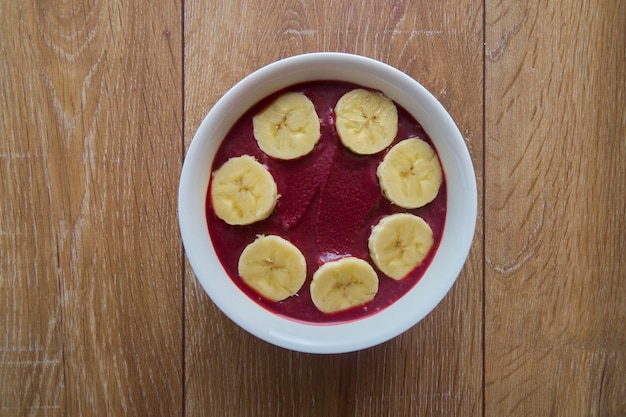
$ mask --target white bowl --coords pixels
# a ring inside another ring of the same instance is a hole
[[[475,174],[467,147],[455,123],[437,99],[415,80],[391,66],[366,57],[340,53],[311,53],[287,58],[273,63],[250,74],[229,90],[208,113],[196,133],[185,158],[179,186],[179,219],[182,238],[188,259],[199,282],[216,305],[234,322],[252,334],[275,345],[297,351],[313,353],[339,353],[359,350],[379,344],[397,336],[413,326],[428,314],[442,300],[456,280],[466,260],[474,234],[477,211],[477,195]],[[214,251],[206,220],[205,201],[213,158],[222,140],[236,121],[253,105],[270,94],[303,81],[330,80],[346,81],[379,90],[404,108],[420,123],[435,145],[445,173],[447,189],[447,215],[442,239],[432,262],[418,283],[400,299],[379,313],[346,323],[320,325],[303,323],[275,315],[252,300],[238,288],[224,270]]]

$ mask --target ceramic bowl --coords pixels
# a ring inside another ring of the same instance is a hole
[[[178,212],[182,238],[186,254],[197,279],[212,301],[236,324],[261,339],[281,347],[301,352],[330,354],[360,350],[382,343],[399,335],[415,325],[437,306],[455,282],[467,258],[475,230],[477,211],[477,195],[475,175],[468,150],[456,124],[438,100],[413,78],[382,62],[361,56],[339,53],[312,53],[287,58],[268,65],[248,75],[221,97],[205,117],[197,131],[185,157],[179,185]],[[262,307],[241,291],[224,270],[215,253],[206,220],[205,205],[213,158],[221,142],[235,122],[253,105],[274,92],[295,84],[317,80],[333,80],[346,81],[381,91],[409,112],[422,126],[432,140],[440,158],[447,183],[447,215],[441,242],[430,265],[418,283],[406,294],[387,308],[375,314],[349,322],[320,325],[292,320],[277,315]]]

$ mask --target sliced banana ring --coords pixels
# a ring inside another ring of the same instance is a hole
[[[306,259],[300,250],[286,239],[273,235],[258,237],[243,250],[238,263],[238,272],[243,281],[261,296],[271,301],[280,301],[296,294],[304,284],[306,277]]]
[[[386,275],[396,280],[400,280],[404,278],[424,260],[433,245],[433,233],[430,227],[421,217],[408,213],[397,213],[385,217],[373,228],[368,241],[370,255],[375,265]]]
[[[432,201],[437,195],[443,179],[441,167],[436,153],[428,143],[418,138],[409,138],[398,143],[390,149],[377,168],[377,174],[381,188],[385,196],[393,203],[401,207],[410,209],[422,207]]]
[[[378,292],[378,276],[372,266],[367,262],[361,259],[353,257],[348,257],[325,263],[314,273],[310,288],[312,301],[319,310],[325,313],[334,313],[362,305],[372,300]]]
[[[374,154],[383,150],[393,142],[398,130],[398,116],[397,109],[393,102],[381,94],[376,92],[363,89],[353,89],[341,97],[335,107],[336,123],[336,128],[342,144],[357,154],[366,155]]]
[[[265,109],[256,115],[253,119],[253,134],[261,150],[267,154],[275,158],[287,160],[298,158],[309,153],[320,139],[320,121],[313,104],[303,93],[289,92],[280,96]]]
[[[270,172],[252,156],[244,155],[230,159],[214,172],[211,184],[211,201],[216,215],[227,223],[233,225],[247,225],[267,218],[274,210],[278,197],[277,186]]]

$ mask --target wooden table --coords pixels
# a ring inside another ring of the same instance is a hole
[[[8,1],[0,3],[0,174],[0,416],[148,416],[625,416],[626,406],[626,0],[518,1],[514,0],[396,1],[196,1]],[[452,291],[430,315],[404,334],[382,345],[355,353],[325,356],[296,353],[267,344],[241,330],[219,311],[201,289],[184,256],[177,221],[177,185],[185,152],[204,115],[224,92],[252,70],[284,57],[311,51],[344,51],[373,57],[397,67],[425,85],[453,115],[467,143],[476,169],[479,197],[477,231],[468,261]]]

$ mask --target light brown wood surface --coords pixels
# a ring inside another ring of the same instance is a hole
[[[272,0],[152,2],[11,0],[0,2],[0,416],[156,415],[165,416],[626,416],[626,12],[623,0],[539,1],[490,0],[363,2]],[[184,255],[177,222],[177,185],[185,153],[203,117],[220,96],[246,74],[277,59],[313,51],[342,51],[373,57],[401,69],[427,87],[451,113],[464,136],[476,169],[479,203],[476,235],[467,263],[451,292],[431,314],[404,334],[384,344],[358,352],[339,355],[309,355],[271,346],[240,329],[221,313],[201,289]]]
[[[606,0],[578,2],[503,2],[490,9],[486,18],[485,91],[485,170],[486,174],[485,215],[485,415],[626,416],[626,2]]]

